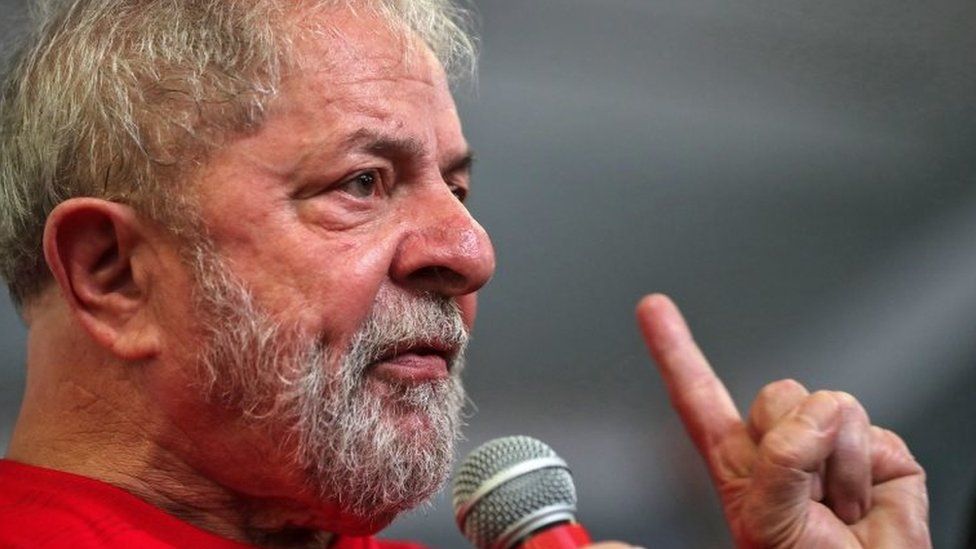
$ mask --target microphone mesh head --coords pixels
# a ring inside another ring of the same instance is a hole
[[[575,509],[576,493],[570,472],[564,467],[549,467],[536,469],[502,483],[476,501],[464,517],[458,516],[479,489],[498,474],[522,463],[541,458],[558,458],[557,454],[546,444],[533,438],[524,436],[511,436],[490,441],[472,451],[461,465],[454,480],[453,505],[456,518],[465,537],[479,548],[492,548],[508,529],[522,519],[531,516],[542,509],[559,506]]]

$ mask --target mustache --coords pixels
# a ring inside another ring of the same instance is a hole
[[[456,366],[468,345],[470,334],[463,320],[460,308],[454,298],[428,293],[412,293],[384,288],[379,292],[369,315],[363,322],[350,343],[346,356],[356,356],[363,367],[381,360],[409,350],[421,350],[438,354],[445,357],[451,366]]]

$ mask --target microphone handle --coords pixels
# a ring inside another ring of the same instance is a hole
[[[574,549],[584,547],[592,543],[590,536],[582,525],[576,522],[568,522],[559,524],[529,536],[518,545],[518,549]]]

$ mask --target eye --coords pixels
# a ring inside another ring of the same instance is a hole
[[[357,198],[368,198],[374,195],[379,181],[379,175],[374,171],[366,171],[357,174],[340,185],[338,189],[351,195]]]
[[[448,184],[451,191],[457,198],[460,202],[464,202],[468,194],[468,190],[461,186],[453,184]]]

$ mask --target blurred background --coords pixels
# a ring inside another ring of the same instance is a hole
[[[548,441],[574,468],[580,499],[579,516],[596,537],[628,540],[652,548],[708,548],[732,546],[705,472],[671,408],[634,327],[632,307],[646,291],[666,291],[682,305],[700,342],[743,410],[766,382],[791,376],[813,388],[836,388],[857,394],[878,424],[901,432],[929,474],[933,538],[937,547],[961,547],[976,492],[976,115],[976,4],[970,0],[738,0],[485,0],[476,2],[483,29],[483,55],[477,92],[461,91],[458,97],[467,133],[479,156],[471,208],[493,237],[498,257],[498,273],[482,294],[479,320],[466,377],[474,406],[462,453],[495,436],[522,433]],[[0,306],[0,450],[6,445],[22,392],[25,331],[6,300]],[[446,548],[466,546],[453,525],[447,496],[442,493],[431,507],[407,516],[386,533]],[[0,0],[3,42],[7,49],[23,25],[23,0]]]

